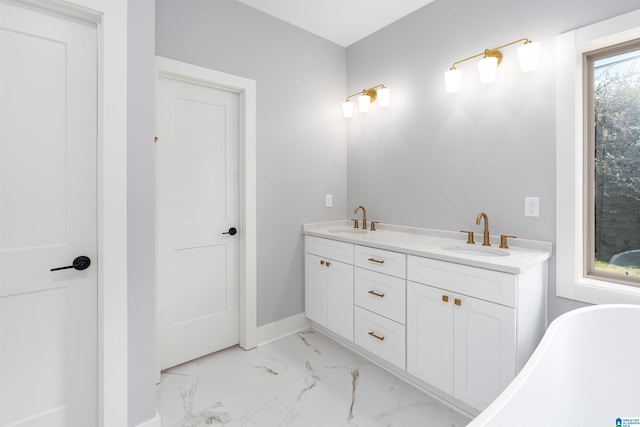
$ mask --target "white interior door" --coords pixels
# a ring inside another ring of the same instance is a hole
[[[157,175],[157,232],[158,340],[160,370],[238,344],[239,336],[238,235],[222,234],[238,224],[238,94],[206,85],[196,81],[161,76],[158,80],[158,142],[156,147]]]
[[[84,255],[95,261],[97,257],[97,183],[96,179],[97,115],[97,34],[95,26],[6,0],[0,2],[0,426],[31,426],[75,427],[97,425],[97,269],[95,262],[84,270],[68,269],[50,272],[52,268],[70,265],[77,256]]]

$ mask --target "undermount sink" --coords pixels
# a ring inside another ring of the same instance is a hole
[[[354,228],[350,227],[352,228],[345,228],[329,229],[328,232],[333,233],[355,234],[366,234],[368,230],[363,230]]]
[[[447,250],[454,251],[458,254],[470,255],[475,256],[484,256],[493,257],[508,256],[510,253],[504,250],[490,247],[482,246],[475,246],[468,244],[460,244],[456,245],[445,245],[441,247],[443,250]]]

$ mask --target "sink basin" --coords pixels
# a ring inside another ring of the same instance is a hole
[[[358,229],[354,228],[350,227],[352,228],[345,228],[329,229],[328,232],[333,233],[355,234],[366,234],[367,230]]]
[[[460,254],[476,256],[498,257],[503,256],[508,256],[509,252],[501,249],[483,246],[477,246],[466,244],[461,244],[457,245],[445,245],[440,248],[451,251],[455,251],[456,254]]]

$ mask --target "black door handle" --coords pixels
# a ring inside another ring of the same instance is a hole
[[[228,234],[233,236],[233,235],[237,234],[237,229],[234,227],[230,227],[228,231],[229,232],[224,232],[221,234]]]
[[[49,271],[56,271],[65,269],[69,269],[73,268],[77,270],[84,270],[88,268],[90,266],[91,262],[90,258],[86,256],[79,256],[73,260],[73,264],[69,266],[54,268],[53,268]]]

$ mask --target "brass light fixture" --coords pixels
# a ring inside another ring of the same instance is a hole
[[[460,63],[482,56],[484,57],[478,63],[478,68],[480,75],[480,81],[483,83],[489,83],[495,81],[497,68],[502,62],[503,56],[500,49],[522,42],[524,44],[517,49],[517,53],[520,65],[521,71],[526,72],[532,71],[536,69],[538,65],[540,49],[540,43],[531,41],[527,38],[523,38],[504,44],[492,49],[486,49],[482,52],[457,61],[453,63],[449,70],[444,73],[446,89],[448,93],[454,93],[459,91],[462,75],[462,71],[455,67]]]
[[[360,113],[368,113],[370,104],[378,100],[380,108],[384,108],[388,107],[390,100],[390,89],[383,84],[380,84],[348,96],[342,104],[343,114],[346,119],[352,117],[353,111],[353,104],[350,100],[350,98],[360,95],[358,99],[359,109]]]

